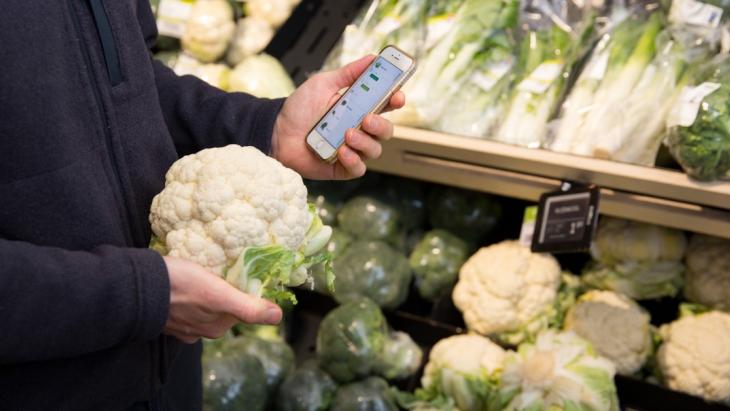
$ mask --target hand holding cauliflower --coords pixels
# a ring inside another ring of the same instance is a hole
[[[254,148],[230,145],[226,147],[204,150],[176,161],[168,171],[164,190],[153,199],[150,216],[153,231],[169,255],[193,261],[222,276],[242,290],[260,297],[278,300],[295,298],[284,286],[300,285],[308,279],[307,269],[314,264],[329,261],[329,255],[322,251],[331,235],[331,228],[322,224],[313,207],[307,204],[307,191],[299,175]]]

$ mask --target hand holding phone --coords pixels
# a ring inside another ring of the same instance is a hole
[[[335,103],[308,134],[306,139],[307,147],[323,160],[333,163],[337,158],[337,151],[344,142],[345,132],[350,128],[359,128],[363,120],[367,114],[380,112],[387,104],[391,97],[415,71],[416,64],[414,59],[394,46],[386,46],[373,62],[353,84]]]

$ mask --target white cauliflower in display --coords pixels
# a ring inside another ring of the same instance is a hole
[[[326,260],[329,255],[320,252],[326,244],[331,233],[331,228],[322,224],[313,206],[307,204],[307,190],[298,174],[252,147],[230,145],[222,148],[207,149],[180,159],[167,171],[164,190],[153,199],[150,217],[153,232],[170,255],[193,261],[224,277],[230,282],[247,292],[276,299],[294,297],[284,289],[284,285],[298,285],[307,280],[307,267]]]
[[[510,352],[505,361],[501,389],[504,397],[511,398],[504,411],[555,410],[619,411],[618,401],[614,379],[615,369],[610,361],[597,355],[589,343],[571,332],[559,332],[549,331],[539,335],[534,344],[522,344],[516,352]]]
[[[593,263],[588,265],[582,276],[583,282],[588,287],[619,292],[632,298],[642,300],[676,296],[682,288],[685,268],[682,262],[686,247],[686,239],[682,231],[633,221],[607,217],[602,217],[598,227],[595,240],[591,247],[591,253],[594,259]]]
[[[239,20],[236,29],[231,45],[226,57],[227,62],[233,66],[237,65],[246,57],[257,54],[263,51],[269,43],[275,34],[274,30],[267,21],[259,18],[249,16]]]
[[[693,302],[726,311],[730,310],[730,240],[702,235],[694,235],[690,241],[686,258],[687,269],[685,279],[686,283],[684,293],[687,299]]]
[[[468,259],[460,269],[459,278],[453,292],[453,299],[456,306],[462,313],[469,329],[484,335],[493,336],[508,344],[516,345],[532,337],[549,325],[550,317],[556,315],[556,304],[560,303],[561,269],[555,258],[548,254],[532,253],[529,248],[521,245],[516,241],[505,241],[498,244],[483,248]]]
[[[225,0],[199,0],[194,3],[181,40],[183,50],[200,61],[208,63],[218,60],[226,51],[234,33],[235,27],[233,12],[229,3]]]
[[[431,350],[422,381],[423,390],[418,391],[416,396],[421,401],[416,403],[416,409],[427,409],[429,404],[448,402],[462,411],[481,411],[485,409],[492,395],[496,395],[499,375],[501,371],[506,353],[503,349],[485,337],[477,335],[457,335],[440,340]]]
[[[730,402],[730,314],[717,311],[712,311],[703,314],[684,316],[678,320],[661,328],[663,342],[658,351],[657,361],[666,384],[672,389],[703,397],[708,400]]]
[[[565,321],[565,329],[572,331],[592,344],[599,354],[613,362],[619,374],[629,375],[638,372],[646,361],[652,350],[652,341],[649,314],[635,302],[626,296],[609,291],[590,291],[580,297],[577,303],[569,309]]]
[[[236,92],[244,92],[262,98],[279,98],[286,97],[294,91],[295,87],[293,82],[284,68],[278,60],[271,56],[266,54],[258,54],[260,55],[251,56],[244,58],[232,71],[229,81],[229,91]]]
[[[296,4],[296,2],[289,0],[246,0],[246,14],[266,21],[273,27],[278,27],[285,22],[291,13],[293,8]]]

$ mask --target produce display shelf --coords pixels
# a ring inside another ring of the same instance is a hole
[[[384,144],[382,158],[368,163],[372,170],[536,202],[543,192],[557,191],[562,181],[597,184],[601,189],[600,213],[604,214],[706,234],[730,238],[730,182],[706,183],[694,181],[680,171],[641,166],[547,151],[518,147],[491,141],[462,137],[408,127],[396,126],[394,138]]]

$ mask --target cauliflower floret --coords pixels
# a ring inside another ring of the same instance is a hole
[[[227,62],[234,67],[246,57],[260,53],[264,50],[274,36],[275,32],[268,22],[258,17],[250,16],[241,19],[238,21],[235,33],[229,50],[226,57]]]
[[[165,189],[153,199],[150,217],[153,232],[166,245],[170,255],[184,258],[197,262],[222,276],[225,267],[232,265],[246,247],[274,244],[283,246],[291,250],[297,250],[302,245],[313,218],[307,204],[307,190],[298,174],[252,147],[230,145],[222,148],[209,149],[184,157],[175,163],[167,173]]]
[[[574,332],[591,343],[600,355],[612,361],[616,366],[618,373],[628,375],[635,373],[643,366],[652,349],[652,341],[650,327],[650,316],[635,302],[626,296],[609,291],[591,291],[581,296],[577,304],[570,308],[567,314],[565,322],[565,328]]]
[[[729,402],[730,398],[730,314],[717,311],[712,311],[695,316],[686,316],[661,328],[663,343],[658,351],[657,358],[660,369],[667,385],[672,389],[703,397],[708,400]]]
[[[208,63],[215,61],[224,54],[233,36],[235,28],[233,12],[227,0],[200,0],[195,2],[185,28],[181,41],[182,47],[185,52],[203,62]]]
[[[248,0],[246,3],[246,10],[247,14],[253,17],[261,19],[267,22],[273,27],[278,27],[286,21],[290,15],[295,4],[290,0]]]
[[[686,261],[687,267],[684,293],[688,300],[722,310],[730,311],[730,240],[701,235],[694,235],[690,241],[687,253]]]
[[[532,253],[529,248],[521,245],[516,241],[506,241],[481,249],[469,259],[460,269],[458,282],[453,290],[453,299],[456,306],[463,313],[465,322],[470,329],[484,335],[489,335],[517,331],[524,327],[551,307],[556,299],[561,281],[561,269],[555,258],[548,254]]]

